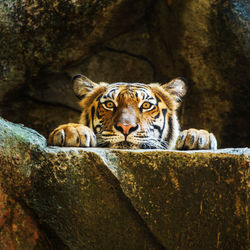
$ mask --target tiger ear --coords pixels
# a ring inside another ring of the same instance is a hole
[[[169,82],[162,85],[160,86],[162,87],[173,96],[176,98],[176,101],[180,102],[183,96],[186,94],[187,90],[187,83],[186,79],[182,78],[176,78]]]
[[[91,92],[94,88],[98,86],[99,85],[95,83],[83,75],[79,74],[77,75],[75,75],[72,79],[73,85],[73,89],[75,94],[79,99],[83,99],[83,98],[87,93]]]

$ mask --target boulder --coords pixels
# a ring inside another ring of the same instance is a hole
[[[166,82],[176,77],[185,77],[189,83],[188,94],[185,99],[180,112],[180,118],[183,129],[192,127],[210,130],[215,134],[221,147],[239,147],[249,146],[249,91],[249,59],[249,0],[243,0],[210,0],[162,1],[124,0],[82,1],[78,0],[44,1],[33,0],[29,1],[8,0],[0,2],[0,48],[0,115],[14,122],[22,123],[37,130],[45,136],[59,124],[78,121],[79,107],[73,93],[70,79],[74,74],[83,73],[94,81],[115,82],[119,81],[138,82]]]
[[[8,0],[0,2],[0,8],[1,50],[0,55],[2,60],[0,70],[2,78],[1,85],[1,92],[0,100],[7,91],[15,90],[16,85],[25,84],[30,77],[35,76],[40,72],[42,68],[48,71],[60,71],[68,64],[87,58],[93,48],[112,38],[126,30],[144,15],[149,0],[144,1],[140,0],[135,2],[131,0],[91,1],[67,0],[48,2],[35,0],[29,1]],[[124,22],[119,22],[122,20],[127,20]]]
[[[245,41],[249,41],[250,7],[249,1],[245,0],[223,1],[204,0],[200,1],[192,0],[186,1],[156,1],[153,9],[150,23],[151,33],[152,61],[155,66],[156,74],[160,82],[180,75],[188,79],[189,85],[188,94],[185,98],[181,118],[183,128],[198,127],[212,131],[219,139],[219,147],[245,146],[249,144],[249,122],[244,118],[245,114],[249,114],[249,98],[250,88],[249,81],[250,77],[249,70],[249,44]]]
[[[51,249],[51,244],[47,236],[51,237],[50,234],[44,233],[42,228],[38,224],[34,218],[34,215],[31,215],[31,211],[25,208],[25,204],[20,205],[20,201],[17,201],[11,198],[10,196],[3,192],[2,188],[0,186],[0,235],[1,249],[33,249],[37,246],[37,249]]]
[[[11,243],[17,245],[16,240],[22,241],[22,237],[26,237],[24,231],[30,233],[30,246],[36,247],[40,244],[43,248],[78,249],[234,249],[246,249],[249,235],[248,217],[249,171],[249,162],[250,150],[246,148],[225,149],[214,151],[176,151],[154,150],[125,150],[98,148],[70,148],[48,147],[45,138],[33,130],[26,127],[8,122],[0,118],[0,180],[2,192],[0,197],[6,197],[23,210],[25,224],[21,224],[15,222],[18,215],[13,207],[12,220],[7,222],[1,218],[2,228],[0,235],[0,240],[10,237]],[[1,211],[6,210],[11,204],[1,207]],[[9,235],[20,235],[15,239]],[[6,217],[11,215],[6,212]],[[48,241],[43,241],[44,236]],[[30,228],[31,222],[34,226]]]

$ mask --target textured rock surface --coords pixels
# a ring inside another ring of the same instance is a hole
[[[24,206],[22,207],[19,202],[14,200],[4,193],[0,187],[0,235],[1,249],[36,249],[52,249],[50,242],[48,239],[48,233],[43,233],[44,229],[38,227],[38,224],[28,210]]]
[[[168,1],[154,0],[142,1],[122,0],[84,1],[77,0],[47,1],[33,0],[29,1],[8,0],[0,2],[0,50],[0,114],[7,119],[24,124],[37,130],[45,136],[57,125],[78,119],[77,99],[73,96],[70,79],[74,73],[83,73],[95,81],[117,82],[115,81],[165,82],[180,75],[189,80],[188,95],[185,100],[181,112],[182,129],[192,127],[210,129],[219,139],[219,146],[228,147],[249,146],[249,83],[249,51],[249,11],[250,5],[248,0],[204,0]],[[39,107],[43,115],[39,115]]]
[[[158,150],[114,150],[98,148],[69,148],[47,147],[45,138],[32,130],[0,119],[0,183],[5,194],[21,204],[37,224],[40,230],[33,239],[33,247],[43,234],[47,234],[47,241],[50,247],[59,246],[63,249],[175,249],[246,249],[249,232],[248,217],[249,185],[249,149],[228,149],[215,151],[191,152],[164,151]],[[16,225],[16,232],[24,230],[29,226],[24,223],[23,227]],[[8,235],[7,225],[3,225],[4,232]],[[34,228],[33,234],[39,229]]]
[[[151,23],[152,31],[151,37],[152,41],[153,53],[152,57],[155,62],[165,62],[157,64],[156,73],[159,77],[160,81],[164,81],[167,77],[171,78],[181,74],[189,80],[189,90],[184,105],[183,128],[194,127],[204,127],[214,132],[220,140],[219,144],[228,147],[235,145],[248,145],[249,141],[249,123],[244,117],[244,113],[249,113],[249,81],[250,77],[249,72],[249,63],[239,41],[242,41],[239,35],[246,38],[250,32],[241,32],[239,27],[246,28],[247,22],[249,25],[249,1],[231,1],[217,1],[207,0],[201,1],[190,0],[186,1],[173,1],[170,7],[166,1],[159,1],[155,4]],[[238,21],[238,37],[232,30],[232,24],[243,12],[248,18],[242,26]],[[234,8],[235,6],[231,2],[242,6],[237,15]]]
[[[27,74],[35,77],[43,65],[46,69],[59,70],[70,62],[81,60],[87,57],[91,48],[100,44],[125,30],[143,15],[148,1],[140,1],[135,2],[130,0],[116,1],[118,0],[102,1],[93,1],[89,0],[85,1],[76,0],[48,1],[33,0],[29,1],[8,0],[0,2],[0,13],[1,45],[2,48],[1,53],[1,74],[4,80],[1,85],[1,96],[5,91],[15,87],[15,83],[25,83]],[[127,22],[120,22],[123,18]]]
[[[236,0],[232,0],[231,3],[232,12],[227,13],[230,15],[227,20],[229,23],[228,25],[232,27],[232,31],[236,36],[244,51],[245,51],[245,55],[249,58],[250,58],[250,35],[249,31],[250,27],[250,4],[248,0],[241,0],[243,1]]]

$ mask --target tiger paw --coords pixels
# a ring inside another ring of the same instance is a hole
[[[190,150],[205,149],[209,149],[216,150],[217,148],[217,141],[214,135],[205,130],[189,129],[185,130],[180,133],[176,143],[176,149],[183,150]]]
[[[49,145],[59,146],[74,147],[92,147],[96,146],[96,137],[92,130],[86,126],[85,126],[81,124],[70,123],[68,124],[62,125],[58,127],[49,135],[48,142]]]

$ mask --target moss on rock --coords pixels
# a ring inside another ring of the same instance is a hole
[[[45,226],[47,234],[55,235],[54,240],[50,239],[51,244],[55,246],[59,241],[62,246],[72,249],[109,249],[113,248],[122,249],[213,249],[217,248],[230,249],[247,249],[248,219],[249,149],[230,149],[214,151],[190,152],[167,151],[161,150],[115,150],[99,148],[69,148],[47,147],[45,138],[32,130],[0,119],[0,182],[5,193],[22,204],[32,212],[37,223]]]

